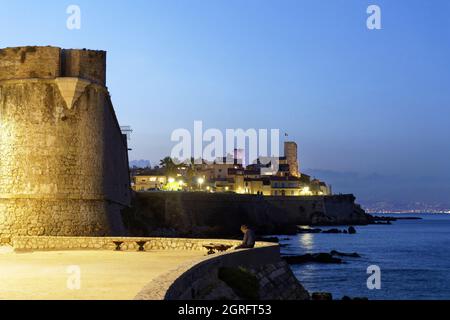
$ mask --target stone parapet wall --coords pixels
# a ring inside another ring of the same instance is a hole
[[[308,299],[308,293],[299,282],[296,278],[288,264],[284,261],[279,261],[279,262],[252,268],[249,271],[255,275],[259,282],[260,288],[260,299],[265,300],[301,300]]]
[[[36,78],[47,79],[55,78],[61,76],[60,61],[61,49],[54,47],[33,47],[21,47],[1,49],[0,52],[0,80]]]
[[[12,238],[12,245],[16,251],[27,250],[82,250],[115,250],[116,246],[113,242],[118,241],[124,241],[123,245],[121,246],[121,250],[126,251],[134,251],[138,250],[137,241],[148,241],[144,247],[147,251],[154,250],[173,250],[206,251],[203,245],[214,243],[218,243],[228,245],[235,246],[240,245],[241,241],[231,240],[203,239],[165,238],[154,238],[108,237],[63,237],[41,236],[17,236]],[[257,246],[263,246],[268,245],[265,243],[258,243]]]
[[[62,76],[67,77],[75,77],[84,79],[104,85],[106,82],[106,51],[82,50],[64,49],[61,56],[62,62]]]
[[[204,258],[182,265],[176,269],[172,270],[152,281],[136,296],[135,300],[238,300],[242,299],[236,292],[223,281],[219,279],[219,269],[224,268],[233,268],[246,270],[256,278],[259,284],[258,296],[261,300],[276,299],[285,299],[302,300],[309,299],[309,295],[295,277],[287,264],[280,259],[279,249],[278,245],[266,243],[254,249],[233,251]]]
[[[59,77],[72,77],[84,79],[103,85],[106,85],[106,52],[94,50],[64,49],[53,47],[27,46],[25,47],[19,47],[0,49],[0,81],[4,80],[37,78],[40,79],[53,79]]]

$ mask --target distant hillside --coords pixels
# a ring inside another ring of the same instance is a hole
[[[145,168],[150,167],[151,164],[149,160],[133,160],[129,162],[130,167],[133,168]]]
[[[446,173],[439,177],[429,176],[415,176],[417,175],[405,176],[397,175],[393,176],[374,173],[368,174],[353,172],[342,172],[329,170],[313,169],[304,169],[305,173],[326,182],[331,185],[334,193],[355,194],[357,203],[361,204],[364,208],[371,209],[376,208],[382,210],[421,210],[425,212],[430,212],[430,210],[442,210],[450,208],[450,203],[448,195],[450,194],[450,186],[448,182],[450,178]]]

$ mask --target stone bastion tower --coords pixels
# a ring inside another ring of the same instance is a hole
[[[9,243],[14,236],[89,236],[120,235],[124,233],[120,210],[130,205],[130,190],[127,143],[121,132],[106,85],[106,52],[87,50],[65,50],[54,47],[18,47],[0,50],[0,243]]]

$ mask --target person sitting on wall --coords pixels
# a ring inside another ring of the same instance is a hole
[[[243,241],[241,245],[237,246],[236,249],[254,248],[255,244],[255,233],[246,225],[242,225],[240,229],[244,235]]]

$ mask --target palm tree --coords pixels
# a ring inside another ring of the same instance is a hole
[[[190,182],[193,179],[196,173],[196,170],[194,164],[194,158],[192,157],[185,165],[185,166],[187,169],[186,173],[186,177]]]
[[[176,175],[177,173],[177,166],[173,161],[171,157],[165,157],[164,159],[160,160],[160,166],[164,171],[167,176]]]

